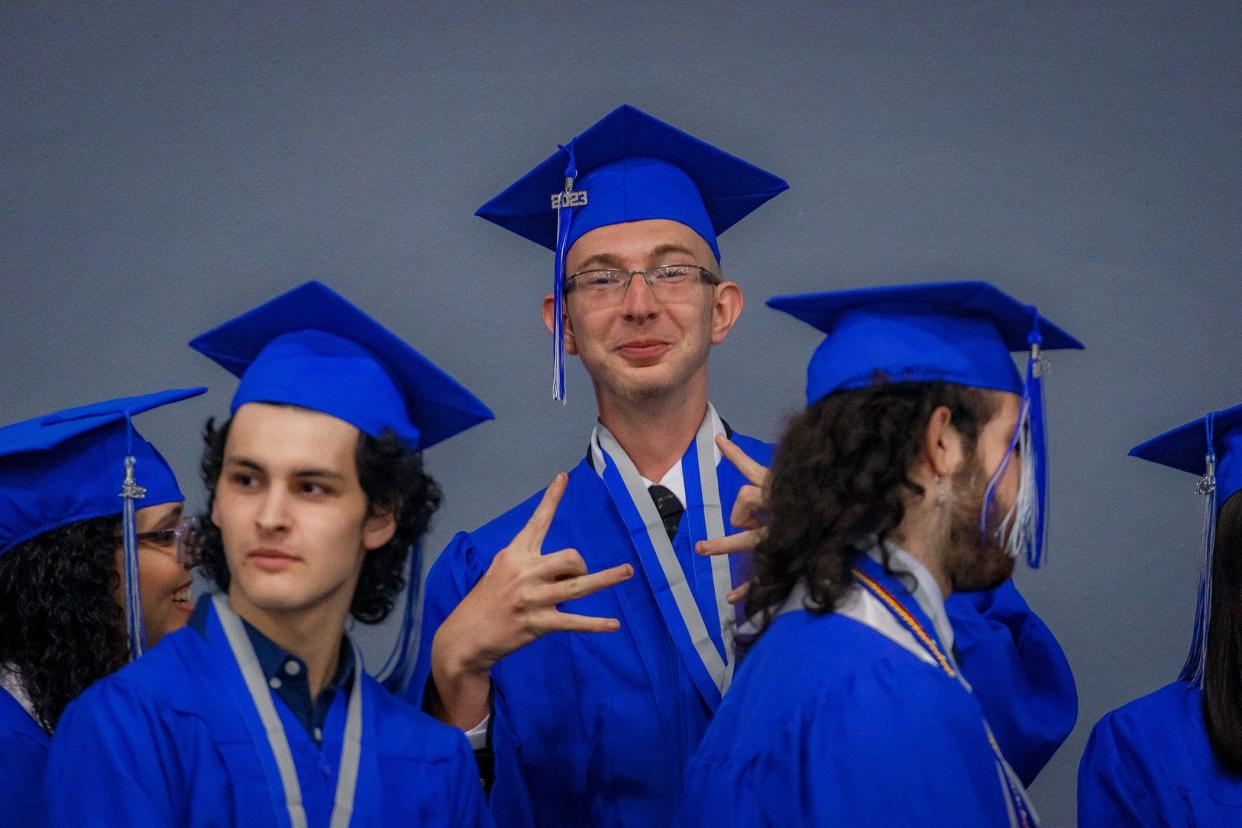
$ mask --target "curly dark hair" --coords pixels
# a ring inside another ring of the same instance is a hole
[[[406,585],[405,570],[409,550],[428,530],[431,517],[441,503],[441,493],[437,483],[424,471],[422,454],[408,448],[395,432],[387,430],[378,438],[361,432],[355,455],[360,484],[367,497],[369,509],[399,509],[394,536],[387,544],[367,552],[350,608],[351,615],[359,621],[371,624],[380,622],[391,612],[396,597]],[[222,590],[228,591],[230,580],[220,531],[210,519],[231,419],[217,428],[213,417],[204,428],[204,452],[201,464],[202,476],[208,492],[207,510],[195,521],[194,545],[204,570]]]
[[[924,493],[908,474],[918,457],[927,422],[938,407],[947,406],[968,455],[972,455],[981,429],[995,414],[999,403],[985,391],[946,383],[891,383],[879,378],[873,386],[830,394],[793,418],[775,451],[767,500],[771,518],[767,535],[753,553],[754,572],[747,595],[746,614],[759,631],[739,638],[739,646],[744,652],[762,635],[798,581],[806,581],[814,612],[831,612],[850,584],[850,558],[865,539],[876,538],[881,542],[903,522],[907,499]]]
[[[93,682],[124,666],[128,659],[124,612],[117,598],[120,582],[115,555],[120,515],[83,520],[48,531],[19,545],[0,558],[0,663],[16,670],[33,705],[35,718],[46,731],[53,732],[65,707]]]

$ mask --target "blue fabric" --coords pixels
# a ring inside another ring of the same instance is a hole
[[[954,634],[960,668],[969,681],[1006,759],[1025,785],[1029,786],[1074,728],[1078,713],[1077,687],[1068,659],[1050,629],[1029,606],[1011,580],[992,590],[954,594],[944,603]]]
[[[318,743],[323,736],[316,736],[316,730],[322,731],[336,694],[340,691],[348,697],[355,660],[353,648],[342,638],[337,671],[332,679],[325,684],[316,698],[311,698],[307,665],[303,660],[285,650],[244,619],[241,621],[254,650],[264,677],[271,686],[272,679],[278,679],[278,687],[273,688],[305,731]],[[186,625],[206,638],[211,602],[204,595],[199,601]]]
[[[14,698],[6,690],[0,689],[0,764],[0,801],[3,805],[3,819],[14,826],[29,826],[42,824],[46,813],[42,783],[50,741],[50,737]]]
[[[704,238],[719,259],[717,236],[789,186],[784,180],[626,104],[606,115],[482,207],[475,214],[545,247],[556,250],[558,213],[552,206],[551,196],[564,190],[566,177],[575,170],[580,177],[574,190],[587,193],[586,203],[573,207],[566,219],[572,226],[564,240],[564,250],[585,233],[607,225],[649,219],[669,219],[685,224]]]
[[[195,338],[190,345],[241,379],[230,410],[235,412],[243,403],[258,402],[294,405],[335,416],[376,437],[390,427],[412,448],[423,449],[494,416],[490,410],[463,386],[396,335],[324,284],[311,280]]]
[[[696,687],[667,629],[625,525],[597,474],[585,459],[569,474],[569,483],[543,546],[544,552],[576,548],[592,572],[628,562],[636,568],[635,578],[562,607],[564,611],[619,618],[622,629],[612,634],[552,634],[510,655],[494,668],[492,733],[496,775],[492,796],[493,813],[502,825],[667,825],[673,822],[681,796],[683,772],[714,711]],[[952,620],[971,619],[957,639],[960,650],[974,656],[987,673],[964,668],[982,695],[991,693],[998,716],[991,722],[1012,763],[1033,777],[1072,727],[1077,702],[1072,677],[1052,635],[1009,586],[994,598],[950,599],[947,609]],[[427,581],[419,664],[409,691],[413,699],[423,698],[433,637],[443,620],[486,571],[492,559],[525,524],[540,499],[542,492],[472,533],[458,533],[434,565]],[[725,520],[745,479],[725,458],[716,468]],[[689,508],[673,542],[680,561],[692,560],[691,529],[703,519]],[[770,466],[771,446],[735,433],[733,440],[757,462]],[[731,556],[735,585],[748,577],[746,556]],[[1046,676],[1039,671],[1056,660],[1059,669]]]
[[[204,826],[209,825],[284,826],[289,824],[274,760],[266,742],[254,739],[263,730],[214,610],[205,637],[189,627],[168,635],[141,659],[92,686],[67,708],[53,740],[45,782],[53,826],[150,825]],[[352,825],[490,826],[474,759],[462,734],[437,722],[383,690],[373,679],[364,675],[362,752]],[[314,744],[277,693],[272,697],[284,726],[303,791],[309,826],[327,827],[335,789],[346,711],[346,693],[336,694],[326,720],[322,749]]]
[[[984,281],[962,281],[907,285],[773,297],[766,304],[812,325],[827,334],[808,365],[807,396],[808,406],[835,391],[871,386],[881,374],[889,382],[939,381],[1022,394],[1024,384],[1008,352],[1029,350],[1033,342],[1045,350],[1084,347],[1078,340],[1040,315],[1035,307],[1024,304]]]
[[[116,399],[56,412],[0,428],[0,555],[38,535],[85,519],[122,514],[123,501],[119,494],[125,475],[125,458],[130,452],[135,458],[135,481],[146,489],[145,497],[136,503],[139,508],[184,500],[171,468],[157,450],[133,429],[130,418],[148,410],[204,393],[206,388],[189,388]]]
[[[995,826],[1008,824],[1005,795],[975,697],[956,680],[865,625],[837,614],[816,615],[800,610],[778,617],[743,661],[734,682],[686,772],[685,812],[689,824],[700,826],[879,825],[924,826]],[[917,617],[918,605],[897,578],[870,573]],[[930,622],[922,618],[928,633],[935,635]]]
[[[1206,458],[1208,451],[1206,418],[1212,416],[1213,447],[1216,457],[1216,506],[1218,513],[1230,496],[1242,489],[1242,404],[1201,417],[1150,439],[1132,449],[1129,455],[1201,476],[1206,474]]]
[[[1203,721],[1200,690],[1179,680],[1104,716],[1094,727],[1081,760],[1078,782],[1078,823],[1085,828],[1135,828],[1165,826],[1218,826],[1242,824],[1242,777],[1227,770],[1214,758]]]

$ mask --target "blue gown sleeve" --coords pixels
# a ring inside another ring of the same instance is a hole
[[[44,791],[49,805],[49,824],[55,826],[175,825],[185,821],[175,812],[164,769],[176,767],[177,757],[155,735],[162,729],[151,713],[122,681],[106,680],[91,687],[69,706],[61,718],[50,749]]]
[[[48,738],[31,719],[9,729],[0,721],[0,802],[4,803],[4,818],[13,820],[13,825],[39,825],[44,819],[43,775],[47,760]],[[14,704],[16,714],[29,719],[25,711]]]
[[[1073,729],[1078,713],[1077,687],[1067,658],[1053,634],[1022,597],[1011,580],[991,591],[952,594],[945,607],[952,626],[964,676],[969,680],[1004,755],[1024,784],[1028,787]]]
[[[1130,739],[1111,714],[1097,722],[1090,736],[1079,766],[1078,783],[1078,824],[1087,828],[1098,826],[1141,826],[1166,824],[1156,818],[1156,804],[1151,797],[1154,792],[1165,787],[1164,780],[1145,779]]]
[[[483,574],[478,561],[477,551],[468,533],[458,532],[430,568],[424,588],[424,601],[418,652],[414,670],[405,694],[406,700],[423,709],[431,667],[431,653],[434,636],[445,619],[456,607]]]

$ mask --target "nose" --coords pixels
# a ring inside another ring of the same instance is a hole
[[[641,321],[653,318],[658,313],[660,306],[643,272],[632,272],[623,303],[626,318],[635,321]]]
[[[255,517],[256,526],[262,533],[277,533],[287,528],[288,522],[286,494],[280,486],[270,486],[265,492],[258,512]]]

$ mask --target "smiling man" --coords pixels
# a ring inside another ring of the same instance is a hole
[[[401,588],[410,548],[424,534],[440,493],[422,466],[421,450],[492,415],[481,402],[401,340],[328,288],[312,281],[197,338],[191,345],[241,377],[228,421],[219,428],[208,422],[203,467],[211,511],[196,541],[204,566],[223,592],[202,597],[186,628],[141,662],[96,685],[67,712],[52,751],[48,779],[55,825],[284,825],[407,824],[450,826],[490,824],[473,758],[462,736],[389,694],[364,672],[358,651],[343,633],[348,616],[374,623],[388,615]]]
[[[732,680],[736,590],[747,581],[746,556],[696,556],[696,549],[722,549],[727,517],[749,480],[719,446],[725,435],[758,463],[770,462],[770,445],[733,432],[708,401],[708,356],[729,334],[744,307],[742,288],[722,275],[718,235],[788,187],[784,180],[625,105],[606,116],[480,209],[479,215],[555,252],[553,292],[542,301],[543,320],[554,336],[554,396],[563,396],[563,351],[580,357],[593,383],[599,418],[581,463],[547,489],[482,527],[456,536],[429,573],[420,660],[412,690],[443,720],[468,730],[484,761],[494,760],[493,813],[505,825],[666,825],[675,823],[688,761]],[[960,646],[1006,715],[997,736],[1025,776],[1033,777],[1072,727],[1077,705],[1073,683],[1056,641],[1011,587],[951,605]]]

